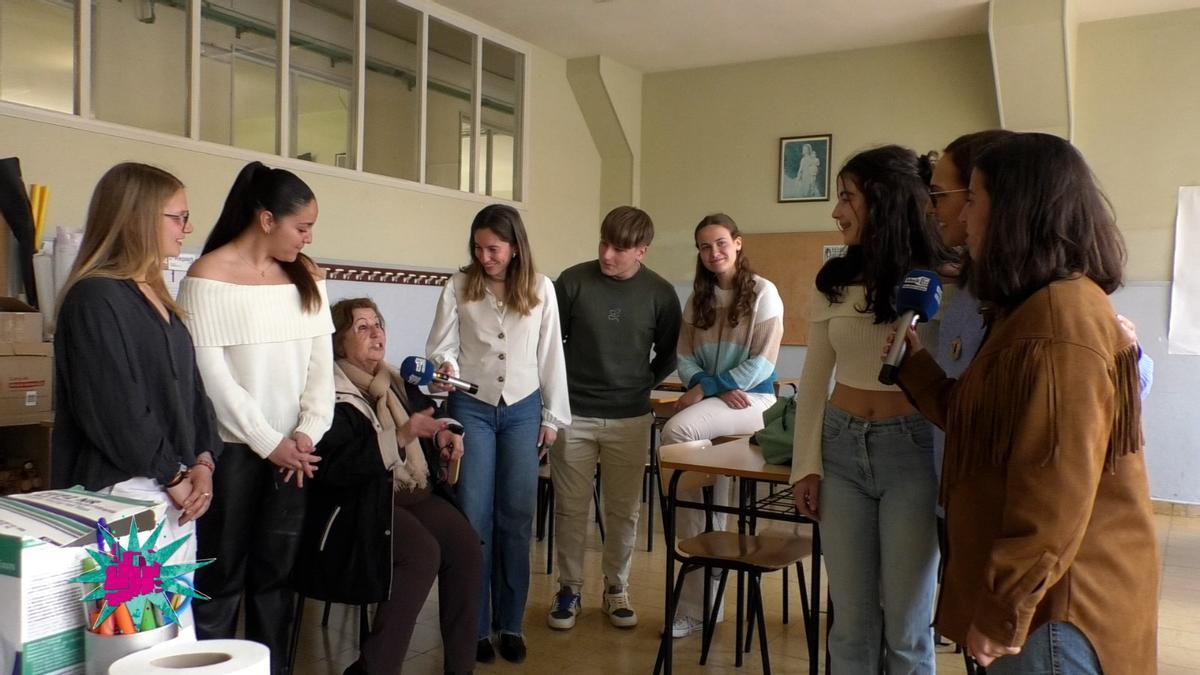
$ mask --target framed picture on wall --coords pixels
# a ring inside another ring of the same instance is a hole
[[[778,185],[778,202],[789,202],[829,201],[830,196],[830,168],[831,134],[780,138]]]

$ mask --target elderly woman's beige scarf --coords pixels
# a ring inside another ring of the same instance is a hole
[[[415,438],[404,446],[403,457],[399,451],[397,430],[409,421],[410,417],[393,388],[391,368],[385,363],[381,363],[376,373],[372,375],[343,359],[338,359],[337,364],[352,382],[368,400],[374,402],[376,414],[379,422],[378,444],[384,466],[392,470],[394,489],[423,490],[428,486],[429,471],[420,440]]]

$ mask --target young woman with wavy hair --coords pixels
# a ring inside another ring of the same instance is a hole
[[[858,153],[847,161],[837,177],[838,201],[832,214],[848,248],[844,257],[831,259],[819,270],[810,310],[809,342],[798,394],[791,480],[797,507],[803,515],[819,521],[836,618],[828,640],[833,674],[881,672],[896,673],[933,673],[935,665],[930,621],[938,560],[935,508],[937,493],[930,426],[897,387],[879,384],[879,350],[896,321],[895,289],[912,268],[936,269],[947,260],[928,210],[927,165],[908,148],[890,145]],[[925,323],[921,330],[931,340],[935,338],[935,323]]]
[[[762,413],[774,403],[775,366],[783,333],[783,302],[774,284],[754,272],[743,250],[743,239],[736,223],[727,215],[720,213],[704,217],[693,231],[698,254],[692,294],[685,306],[677,351],[679,376],[688,389],[676,404],[676,412],[662,430],[663,444],[753,433],[763,427]],[[686,578],[673,625],[669,628],[675,637],[684,637],[702,628],[704,613],[702,575],[692,574]],[[677,514],[676,527],[680,539],[700,534],[705,528],[704,512],[685,508]],[[731,481],[719,478],[713,494],[717,504],[728,505],[731,499]],[[700,501],[699,490],[680,490],[679,498]],[[714,529],[723,529],[725,521],[723,514],[714,514]]]

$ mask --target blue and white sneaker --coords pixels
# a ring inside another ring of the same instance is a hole
[[[581,608],[581,595],[574,593],[568,586],[563,586],[556,594],[551,608],[546,619],[549,627],[556,630],[568,630],[574,627]]]

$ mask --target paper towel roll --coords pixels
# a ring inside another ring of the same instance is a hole
[[[205,640],[196,642],[177,642],[167,643],[151,649],[127,656],[113,663],[109,670],[109,675],[270,675],[270,653],[267,647],[259,643],[242,640]]]

